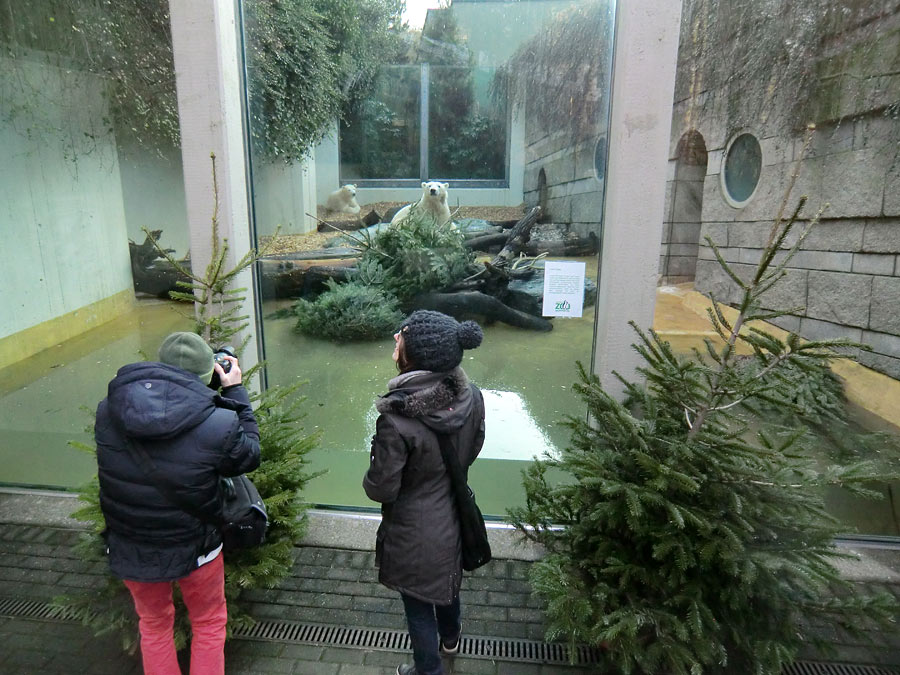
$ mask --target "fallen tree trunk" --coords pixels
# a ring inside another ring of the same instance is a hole
[[[170,299],[169,291],[175,291],[185,292],[185,288],[177,284],[178,281],[191,282],[189,277],[181,273],[167,260],[162,259],[154,262],[148,267],[142,267],[132,266],[133,284],[135,292],[147,293],[160,298]],[[190,260],[182,262],[189,268]]]
[[[263,298],[295,298],[318,294],[325,290],[325,281],[330,278],[340,282],[348,281],[356,260],[347,260],[345,265],[324,265],[306,264],[302,261],[280,260],[266,258],[259,261],[261,290]]]
[[[517,327],[541,331],[552,331],[552,323],[546,319],[511,308],[495,297],[476,291],[467,291],[454,293],[427,293],[416,296],[410,303],[410,309],[428,309],[438,311],[453,316],[459,320],[475,315],[484,317],[487,322],[498,321]]]
[[[552,256],[577,257],[582,257],[596,255],[599,250],[599,241],[596,235],[590,235],[583,237],[571,235],[561,240],[549,240],[531,241],[524,247],[523,252],[529,256],[535,256],[545,253]]]
[[[529,211],[512,229],[508,235],[506,243],[501,250],[494,258],[491,262],[496,266],[501,267],[507,264],[512,258],[517,257],[520,252],[525,248],[530,238],[530,233],[532,226],[536,223],[541,212],[540,206],[536,206]]]
[[[508,233],[498,233],[494,234],[482,235],[466,240],[463,244],[468,248],[474,250],[480,250],[484,251],[490,248],[498,246],[503,246],[506,242],[508,238]]]

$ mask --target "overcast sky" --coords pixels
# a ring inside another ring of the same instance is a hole
[[[427,9],[432,8],[436,8],[440,6],[439,0],[406,0],[406,9],[402,16],[411,28],[421,29],[424,23]]]

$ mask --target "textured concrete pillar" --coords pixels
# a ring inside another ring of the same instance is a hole
[[[219,200],[218,217],[220,238],[227,238],[229,245],[229,264],[233,266],[251,246],[249,224],[244,138],[242,126],[242,99],[236,5],[229,1],[198,2],[194,0],[170,0],[172,39],[176,80],[192,266],[196,273],[203,273],[211,257],[211,223],[215,206],[210,154],[215,153]],[[237,280],[236,287],[247,287],[247,299],[241,313],[256,317],[252,272],[249,268]],[[246,369],[259,361],[255,322],[252,318],[249,330],[253,335],[242,355],[242,367]],[[238,344],[244,334],[234,338]]]
[[[628,323],[631,319],[644,329],[652,325],[663,223],[668,154],[681,8],[682,1],[630,0],[618,3],[612,91],[606,193],[603,223],[601,263],[597,303],[597,340],[593,366],[607,391],[614,394],[622,393],[622,385],[611,375],[614,370],[632,379],[641,359],[630,347],[636,338]]]

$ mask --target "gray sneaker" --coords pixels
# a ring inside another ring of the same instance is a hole
[[[417,673],[414,665],[405,664],[398,666],[397,671],[397,675],[416,675]]]

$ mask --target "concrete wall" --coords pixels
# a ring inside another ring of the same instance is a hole
[[[791,263],[788,276],[769,293],[764,303],[774,308],[803,307],[777,323],[808,338],[847,337],[871,345],[873,352],[859,354],[860,363],[900,379],[900,166],[897,143],[900,138],[900,121],[894,107],[900,96],[900,9],[894,9],[863,31],[848,31],[823,41],[829,50],[815,66],[820,83],[804,111],[818,126],[811,149],[800,165],[800,177],[792,196],[792,205],[804,194],[810,198],[803,216],[809,218],[821,205],[829,204],[822,222],[813,231]],[[696,288],[725,302],[737,301],[737,289],[714,260],[711,250],[702,244],[703,237],[710,236],[739,275],[748,275],[758,261],[803,143],[802,125],[779,114],[790,109],[792,92],[773,88],[771,102],[748,127],[736,128],[729,113],[740,87],[765,87],[767,82],[730,84],[712,71],[697,78],[691,51],[683,44],[679,59],[679,85],[676,91],[670,146],[670,188],[667,194],[667,214],[681,210],[673,185],[680,138],[694,130],[701,135],[710,154],[702,192],[700,244],[696,266]],[[740,132],[753,133],[762,149],[762,170],[757,191],[742,208],[735,208],[724,198],[721,177],[726,144]],[[697,93],[696,80],[727,83]],[[671,262],[673,235],[659,253]]]
[[[115,139],[101,121],[110,115],[104,98],[105,83],[99,78],[51,65],[37,53],[31,58],[0,58],[0,145],[5,160],[0,164],[0,229],[5,243],[0,249],[3,291],[0,301],[0,339],[114,296],[132,287],[124,207]],[[20,351],[34,345],[21,345]]]
[[[175,249],[175,257],[184,257],[189,250],[186,204],[180,151],[174,148],[166,152],[149,150],[119,142],[118,147],[119,168],[128,238],[142,244],[146,236],[141,228],[146,227],[150,230],[163,230],[159,243],[166,248]]]
[[[281,234],[300,234],[317,230],[316,219],[306,214],[316,215],[316,164],[314,160],[309,160],[302,163],[290,165],[283,162],[273,162],[257,159],[253,165],[253,195],[256,230],[258,236],[272,235],[278,227]]]

